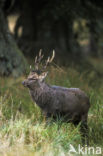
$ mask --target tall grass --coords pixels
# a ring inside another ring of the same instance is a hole
[[[80,126],[76,127],[69,123],[63,123],[60,121],[53,122],[49,122],[49,124],[46,124],[45,118],[42,113],[38,106],[32,102],[28,92],[28,89],[23,87],[21,83],[26,77],[21,77],[17,79],[9,78],[0,78],[0,155],[3,156],[35,156],[33,155],[42,156],[42,155],[53,156],[51,155],[57,156],[68,155],[69,147],[71,143],[76,149],[78,146],[78,144],[82,144],[81,141],[81,136],[79,130]],[[93,77],[90,75],[87,76],[86,73],[79,74],[76,70],[70,68],[66,68],[58,69],[51,67],[49,70],[49,75],[47,79],[46,78],[47,83],[52,84],[59,85],[67,87],[79,87],[87,93],[90,98],[91,107],[89,111],[88,119],[89,131],[89,136],[90,146],[95,146],[93,147],[100,146],[103,150],[103,95],[103,91],[102,82],[100,86],[98,79],[96,85],[90,83]]]

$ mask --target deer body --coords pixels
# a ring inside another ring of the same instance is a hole
[[[57,86],[52,86],[48,85],[44,82],[40,82],[42,83],[39,83],[39,87],[34,88],[30,89],[30,94],[33,100],[42,110],[46,116],[46,117],[50,117],[51,116],[55,118],[58,115],[60,115],[64,117],[67,121],[78,122],[82,120],[82,116],[86,115],[85,116],[87,120],[87,115],[89,107],[89,100],[85,93],[78,88],[68,88]]]
[[[53,86],[46,84],[44,80],[47,75],[48,72],[45,72],[38,69],[38,66],[43,56],[40,51],[39,56],[39,58],[36,57],[35,60],[35,65],[36,69],[31,72],[30,73],[27,79],[23,81],[23,84],[24,86],[29,88],[30,94],[33,100],[41,109],[47,118],[52,116],[55,120],[58,116],[62,118],[63,116],[63,120],[67,122],[71,122],[77,125],[81,122],[81,130],[83,135],[83,139],[87,134],[87,128],[88,130],[87,121],[88,113],[90,105],[89,100],[89,99],[85,93],[81,90],[78,88],[67,88],[59,86]],[[51,62],[52,61],[54,57],[54,52],[51,60],[50,57],[47,59],[46,64],[44,67],[46,68],[47,64]]]

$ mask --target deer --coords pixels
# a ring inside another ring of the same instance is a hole
[[[53,85],[47,84],[45,81],[46,76],[47,78],[48,71],[45,71],[47,67],[53,60],[55,56],[55,52],[53,49],[53,53],[52,56],[47,58],[47,60],[45,60],[45,62],[44,67],[43,65],[41,70],[40,67],[39,68],[42,58],[43,60],[44,54],[43,56],[41,51],[40,49],[39,55],[35,57],[35,59],[34,70],[30,71],[30,73],[27,78],[27,79],[22,82],[23,86],[28,88],[33,101],[35,103],[39,106],[43,113],[46,119],[50,118],[51,116],[54,120],[58,117],[63,118],[63,121],[66,122],[72,122],[76,127],[80,122],[80,129],[82,136],[82,140],[85,144],[88,137],[88,126],[87,122],[89,107],[90,109],[90,104],[89,99],[85,92],[78,88],[68,88],[60,86]],[[88,145],[88,140],[87,143]]]

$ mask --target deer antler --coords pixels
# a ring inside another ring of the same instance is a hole
[[[51,57],[52,58],[48,57],[48,58],[45,62],[45,66],[43,68],[45,69],[46,68],[48,64],[52,62],[55,56],[55,51],[53,49],[53,53]]]
[[[39,69],[39,65],[44,55],[42,55],[42,49],[40,49],[39,54],[39,55],[35,57],[35,69],[38,70]],[[49,56],[45,62],[45,64],[43,68],[44,70],[46,68],[48,64],[52,62],[55,56],[55,51],[53,49],[53,53],[51,57],[51,59]]]
[[[39,53],[39,57],[36,56],[35,59],[35,69],[38,70],[39,69],[39,65],[44,55],[42,55],[42,49],[40,49]]]

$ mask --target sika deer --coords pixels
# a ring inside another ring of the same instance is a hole
[[[88,130],[87,121],[88,111],[90,106],[89,99],[85,93],[81,90],[78,88],[64,88],[66,87],[48,85],[44,80],[46,77],[48,72],[46,72],[43,70],[39,70],[39,65],[43,56],[40,50],[39,55],[38,59],[36,56],[35,61],[35,70],[31,71],[27,79],[22,82],[24,83],[22,83],[24,86],[29,88],[30,94],[34,102],[40,107],[47,118],[52,116],[55,120],[56,116],[63,117],[66,122],[71,122],[77,125],[81,122],[81,129],[84,138],[87,134],[87,128]],[[53,50],[53,54],[51,58],[49,56],[44,66],[44,69],[46,69],[47,65],[53,61],[54,57],[55,54]]]

